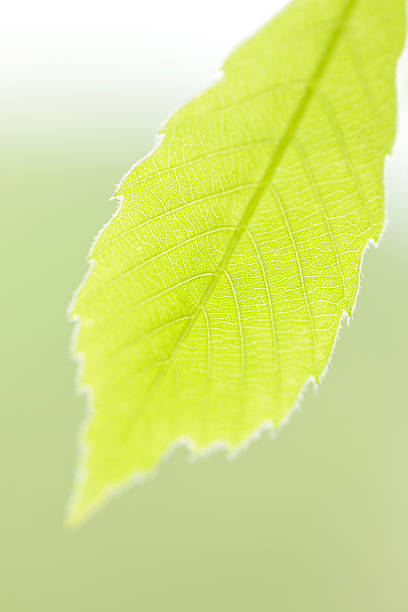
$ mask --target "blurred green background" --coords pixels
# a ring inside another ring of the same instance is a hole
[[[76,435],[85,410],[85,398],[74,393],[75,368],[68,353],[72,328],[66,319],[66,308],[87,267],[86,255],[93,238],[115,209],[109,198],[124,172],[152,147],[157,128],[169,112],[209,82],[213,71],[238,34],[238,28],[206,55],[205,36],[198,37],[196,18],[187,36],[192,53],[186,54],[169,38],[149,56],[150,47],[134,41],[133,54],[126,63],[64,56],[57,41],[37,60],[30,56],[30,37],[20,35],[25,46],[20,58],[3,62],[5,89],[0,104],[2,130],[1,175],[1,433],[0,609],[5,612],[212,611],[347,612],[408,611],[407,570],[408,463],[407,358],[408,152],[408,84],[406,68],[400,67],[400,114],[399,139],[393,160],[387,164],[388,226],[380,249],[370,248],[365,258],[357,310],[349,328],[345,323],[330,367],[318,393],[308,388],[301,408],[274,440],[266,433],[232,462],[221,451],[193,464],[180,448],[152,481],[122,494],[76,532],[66,531],[62,522],[76,462]],[[106,55],[121,38],[119,25],[110,41],[104,29]],[[97,56],[91,39],[68,34],[83,52],[85,41]],[[253,24],[263,16],[259,6]],[[243,32],[252,30],[241,18]],[[11,50],[18,47],[10,33]]]

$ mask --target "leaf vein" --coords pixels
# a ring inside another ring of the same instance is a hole
[[[235,193],[247,188],[254,188],[258,186],[258,183],[254,182],[243,184],[241,184],[230,189],[219,191],[198,199],[194,199],[184,203],[177,207],[148,219],[139,224],[133,226],[102,244],[98,251],[98,255],[106,248],[112,244],[118,242],[123,237],[138,230],[142,227],[180,211],[189,206],[209,200],[213,198],[216,198]]]
[[[238,324],[239,331],[240,349],[240,395],[242,401],[242,393],[244,388],[245,376],[245,349],[243,329],[241,309],[240,308],[237,293],[232,279],[230,275],[227,270],[224,270],[224,273],[229,283],[234,300],[236,309]]]
[[[314,373],[316,381],[318,380],[318,357],[316,333],[313,320],[310,303],[308,298],[299,251],[296,244],[283,202],[278,191],[274,185],[270,185],[274,194],[288,233],[292,246],[295,255],[304,301],[305,306],[307,311],[310,324],[311,333],[314,355]]]
[[[329,235],[336,261],[342,280],[344,292],[344,296],[349,314],[351,313],[351,308],[348,299],[346,284],[343,270],[340,263],[339,254],[337,250],[331,225],[329,217],[319,190],[317,186],[315,178],[308,159],[301,142],[295,138],[294,141],[295,148],[299,156],[303,163],[303,168],[312,188],[324,218]]]
[[[262,273],[265,290],[267,296],[270,319],[272,343],[272,348],[274,356],[277,379],[277,389],[276,393],[278,401],[280,397],[281,377],[279,358],[278,338],[277,337],[275,317],[274,312],[269,284],[267,280],[266,272],[264,264],[257,242],[250,229],[247,227],[247,232],[257,257]],[[279,400],[277,408],[279,408]]]

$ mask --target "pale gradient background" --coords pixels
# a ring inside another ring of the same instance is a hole
[[[231,463],[220,452],[192,465],[185,451],[178,451],[154,480],[121,496],[75,533],[64,530],[63,516],[72,481],[76,433],[85,409],[84,397],[74,394],[74,369],[68,350],[71,329],[64,314],[73,292],[87,269],[86,254],[93,237],[115,209],[109,198],[124,172],[152,147],[158,126],[170,112],[208,84],[229,49],[270,17],[283,2],[253,0],[245,5],[219,0],[200,5],[186,0],[135,2],[116,0],[108,3],[77,0],[66,3],[25,0],[4,6],[0,25],[1,223],[0,227],[1,303],[0,554],[0,608],[2,612],[208,612],[406,612],[408,606],[406,571],[408,560],[408,413],[407,408],[408,118],[408,64],[400,64],[399,85],[401,109],[398,144],[387,172],[389,222],[381,247],[367,252],[357,311],[350,327],[345,325],[328,373],[318,393],[308,390],[302,407],[274,441],[265,435]]]

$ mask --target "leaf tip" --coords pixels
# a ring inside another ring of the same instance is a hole
[[[80,527],[104,505],[106,495],[103,491],[98,494],[90,493],[89,488],[86,481],[75,484],[71,498],[68,503],[65,515],[64,524],[65,528],[69,530],[75,530]]]

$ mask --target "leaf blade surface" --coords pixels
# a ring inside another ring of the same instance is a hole
[[[232,447],[242,442],[266,419],[276,425],[286,416],[308,378],[318,379],[327,364],[343,312],[351,314],[357,293],[362,252],[369,240],[378,241],[383,225],[382,167],[393,141],[395,117],[394,73],[404,34],[404,2],[371,0],[297,0],[233,53],[224,65],[222,81],[178,111],[164,126],[162,142],[151,155],[133,168],[120,185],[121,208],[98,238],[90,255],[94,266],[75,298],[73,313],[80,321],[75,351],[85,356],[81,381],[92,389],[93,416],[86,434],[87,453],[76,506],[77,519],[95,505],[112,487],[135,473],[147,473],[174,440],[189,437],[198,451],[220,439]]]

